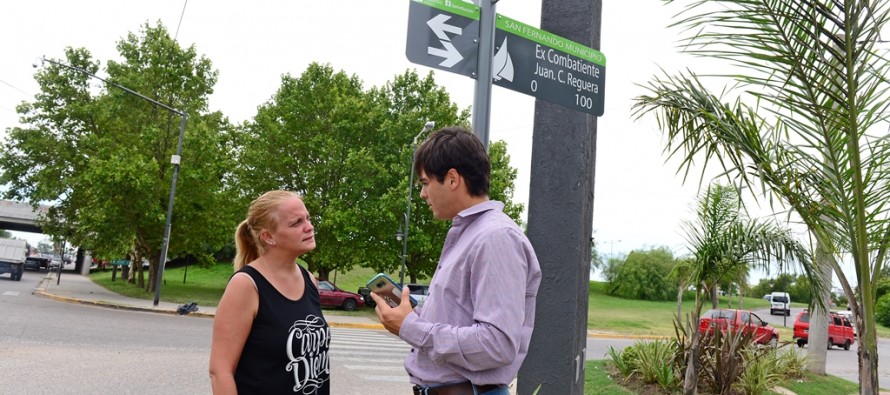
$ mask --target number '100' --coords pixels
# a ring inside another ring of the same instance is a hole
[[[593,99],[585,96],[576,94],[575,97],[576,101],[576,105],[584,108],[591,109],[592,109],[593,103]]]

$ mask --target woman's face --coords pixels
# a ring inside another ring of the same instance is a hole
[[[296,252],[298,256],[315,249],[316,245],[314,237],[314,227],[310,220],[308,211],[300,198],[295,196],[282,202],[278,209],[278,221],[277,228],[271,233],[276,248],[282,248],[286,250]]]

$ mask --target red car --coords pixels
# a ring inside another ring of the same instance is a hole
[[[733,331],[743,330],[749,333],[753,333],[753,340],[758,343],[763,344],[767,344],[775,348],[778,344],[779,334],[775,328],[769,325],[755,314],[747,310],[725,309],[712,309],[703,314],[700,320],[700,327],[699,329],[701,333],[710,333],[715,328],[719,328],[723,331],[730,329]]]
[[[365,304],[361,295],[352,292],[341,290],[331,283],[327,281],[319,281],[318,287],[321,305],[331,307],[339,307],[347,311],[352,311],[359,307],[363,307]]]
[[[846,350],[849,350],[851,345],[855,342],[855,333],[851,322],[845,317],[833,312],[829,314],[828,337],[828,342],[827,346],[830,350],[834,345],[841,346]],[[793,336],[799,347],[803,347],[808,341],[809,323],[810,319],[808,311],[804,310],[797,315],[794,324]]]

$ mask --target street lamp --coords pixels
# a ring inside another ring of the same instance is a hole
[[[406,267],[407,246],[409,231],[409,221],[411,206],[413,187],[412,189],[414,174],[414,157],[416,153],[417,144],[420,137],[431,130],[435,127],[435,121],[427,121],[421,131],[413,138],[412,145],[411,166],[409,172],[408,196],[405,215],[404,213],[404,233],[402,234],[400,226],[400,231],[397,235],[397,238],[403,242],[402,251],[402,259],[401,266],[400,285],[404,286],[404,279]],[[402,238],[398,237],[401,233]]]
[[[47,62],[59,66],[76,71],[115,87],[174,113],[178,114],[181,118],[178,142],[176,154],[171,157],[171,162],[174,166],[174,170],[169,197],[168,204],[161,257],[156,278],[156,286],[153,305],[158,307],[164,269],[167,258],[174,200],[177,180],[180,167],[181,155],[185,128],[188,116],[185,111],[179,110],[159,102],[133,90],[95,75],[83,69],[43,57],[38,58],[39,63],[36,61],[31,65],[36,68]]]

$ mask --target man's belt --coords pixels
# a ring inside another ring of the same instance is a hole
[[[413,395],[471,395],[482,394],[499,388],[502,386],[493,384],[485,385],[474,385],[468,381],[459,383],[433,386],[415,385],[413,388]],[[474,387],[476,388],[476,392],[474,392]]]

